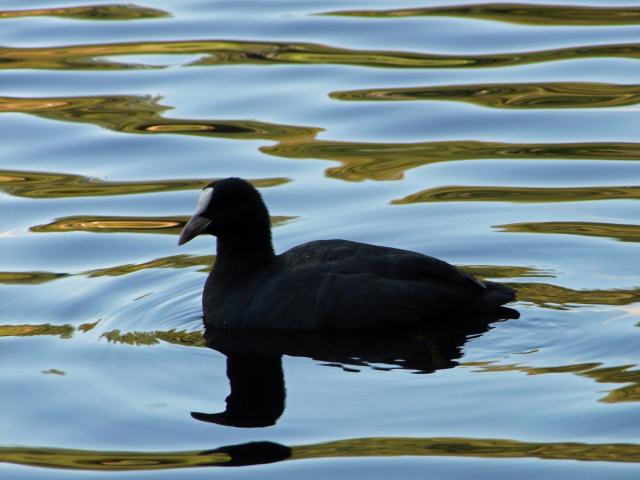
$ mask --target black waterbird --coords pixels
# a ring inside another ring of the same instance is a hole
[[[217,255],[215,265],[205,284],[203,298],[204,321],[207,329],[248,330],[264,329],[297,330],[338,330],[396,328],[454,322],[454,318],[502,311],[506,317],[513,316],[514,311],[500,306],[515,300],[515,292],[510,287],[489,281],[483,282],[445,262],[416,252],[343,240],[316,240],[297,246],[279,255],[274,254],[269,213],[259,192],[248,182],[239,178],[229,178],[210,183],[201,193],[195,213],[182,230],[179,240],[180,246],[202,233],[217,236]]]

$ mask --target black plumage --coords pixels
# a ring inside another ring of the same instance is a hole
[[[183,229],[179,244],[185,243],[202,232],[217,236],[217,259],[204,287],[203,306],[206,328],[241,330],[267,329],[310,330],[331,330],[395,328],[455,321],[455,317],[486,313],[499,310],[502,305],[515,300],[515,292],[509,287],[493,282],[482,282],[441,260],[415,252],[343,240],[317,240],[300,245],[276,256],[272,246],[269,213],[260,195],[250,183],[238,178],[230,178],[212,183],[203,190],[196,213]]]

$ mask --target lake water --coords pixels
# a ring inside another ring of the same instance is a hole
[[[36,0],[3,0],[0,13],[0,215],[2,221],[0,259],[0,391],[0,475],[6,479],[145,478],[427,478],[449,479],[638,478],[640,474],[640,261],[640,61],[640,2],[550,0],[521,6],[449,1],[248,1],[162,0],[130,6]],[[260,188],[274,218],[274,241],[277,252],[311,239],[342,238],[415,250],[442,258],[480,276],[516,286],[520,318],[442,338],[278,338],[261,333],[228,341],[270,351],[228,356],[202,344],[201,289],[213,259],[214,240],[201,237],[178,249],[177,233],[194,208],[199,190],[211,180],[231,175],[251,179]]]

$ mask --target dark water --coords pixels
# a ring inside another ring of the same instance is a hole
[[[4,0],[0,13],[0,186],[1,196],[0,303],[1,364],[0,471],[3,478],[301,478],[637,478],[640,473],[640,329],[639,217],[640,179],[640,5],[636,0],[524,3],[325,1],[158,1],[142,5]],[[458,264],[479,276],[509,283],[518,289],[520,318],[446,337],[276,338],[264,335],[225,339],[228,345],[243,346],[250,354],[228,356],[202,345],[200,292],[213,258],[213,241],[204,237],[178,249],[177,232],[194,208],[198,190],[212,179],[233,175],[251,179],[261,189],[274,217],[274,240],[278,252],[310,239],[338,237],[417,250]]]

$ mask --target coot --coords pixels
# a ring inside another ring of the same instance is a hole
[[[499,310],[502,305],[515,300],[515,292],[509,287],[493,282],[483,282],[441,260],[415,252],[343,240],[316,240],[297,246],[279,255],[274,254],[269,214],[260,194],[249,182],[239,178],[229,178],[210,183],[200,195],[195,213],[182,230],[179,241],[180,246],[202,233],[217,236],[217,255],[214,267],[205,284],[203,298],[204,323],[207,329],[247,330],[270,329],[303,330],[334,330],[396,328],[451,322],[457,317],[485,314]]]

